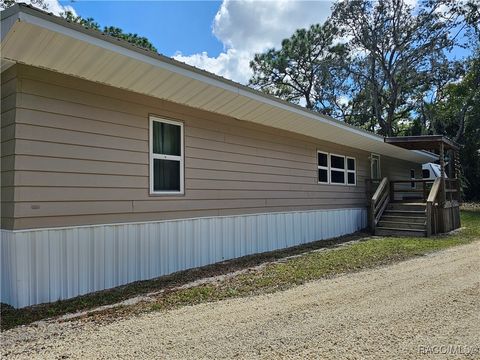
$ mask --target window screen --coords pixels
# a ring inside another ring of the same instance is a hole
[[[154,159],[154,192],[163,191],[180,191],[180,162],[171,160]]]
[[[355,158],[347,157],[347,184],[350,185],[356,185],[356,160]]]
[[[343,156],[336,155],[330,154],[330,182],[333,184],[344,184],[346,183],[345,178],[346,177],[345,170],[345,157]]]
[[[318,157],[318,182],[321,183],[329,183],[329,177],[328,179],[329,173],[328,175],[329,170],[328,163],[328,153],[319,152],[317,153]]]
[[[338,184],[344,184],[345,182],[345,172],[343,171],[331,170],[331,183]]]
[[[351,185],[355,185],[356,181],[355,178],[355,174],[349,172],[348,175],[348,184]]]
[[[158,154],[181,156],[181,126],[168,123],[164,123],[157,121],[153,121],[153,153]]]
[[[345,167],[345,159],[343,156],[331,155],[331,168],[342,169],[346,168]]]
[[[328,165],[328,154],[319,152],[318,155],[318,166],[327,167]]]
[[[353,158],[347,158],[347,167],[348,165],[347,169],[350,170],[355,170],[355,159]]]

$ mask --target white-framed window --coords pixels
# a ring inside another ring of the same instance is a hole
[[[324,152],[318,151],[317,150],[318,171],[318,183],[327,184],[329,183],[329,154]]]
[[[333,154],[330,154],[330,180],[331,184],[345,184],[346,182],[346,175],[345,156]]]
[[[356,158],[342,155],[328,153],[317,150],[317,159],[318,181],[319,184],[326,184],[345,185],[356,186]]]
[[[356,159],[353,157],[347,157],[347,185],[356,185]]]
[[[149,125],[150,139],[149,143],[150,151],[150,194],[184,194],[184,165],[183,122],[169,120],[154,116],[150,116],[150,127]]]
[[[410,171],[410,178],[413,180],[415,180],[415,171],[416,170],[412,169]],[[417,188],[416,187],[416,183],[413,181],[412,180],[410,187],[413,189]]]

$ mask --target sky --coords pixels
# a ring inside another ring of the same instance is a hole
[[[66,10],[71,11],[85,18],[91,17],[102,26],[114,26],[122,28],[126,32],[131,32],[148,38],[160,53],[235,81],[246,84],[252,75],[249,64],[255,53],[262,52],[271,47],[279,47],[282,40],[290,36],[297,29],[324,22],[331,12],[332,1],[327,0],[303,1],[273,0],[262,1],[256,0],[186,1],[130,1],[52,0],[44,0],[49,7],[49,11],[58,14]],[[404,0],[413,4],[418,0]]]

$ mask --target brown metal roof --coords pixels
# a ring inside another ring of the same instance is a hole
[[[404,148],[411,150],[440,150],[440,144],[443,144],[445,150],[459,150],[460,146],[453,141],[442,135],[424,135],[422,136],[410,136],[390,137],[386,137],[384,142],[391,144]]]

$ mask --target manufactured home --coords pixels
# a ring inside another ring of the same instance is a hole
[[[18,4],[2,12],[1,57],[1,302],[21,307],[63,299],[243,256],[340,236],[369,227],[378,234],[399,233],[425,235],[443,230],[429,220],[439,203],[443,207],[434,220],[459,209],[455,183],[446,186],[445,176],[431,185],[421,180],[423,163],[442,160],[443,151],[456,151],[456,145],[441,137],[416,139],[388,139],[269,96],[244,86],[32,8]],[[458,227],[458,215],[452,216],[451,228]],[[436,154],[425,151],[437,148],[442,150]],[[442,212],[447,202],[450,210]]]

